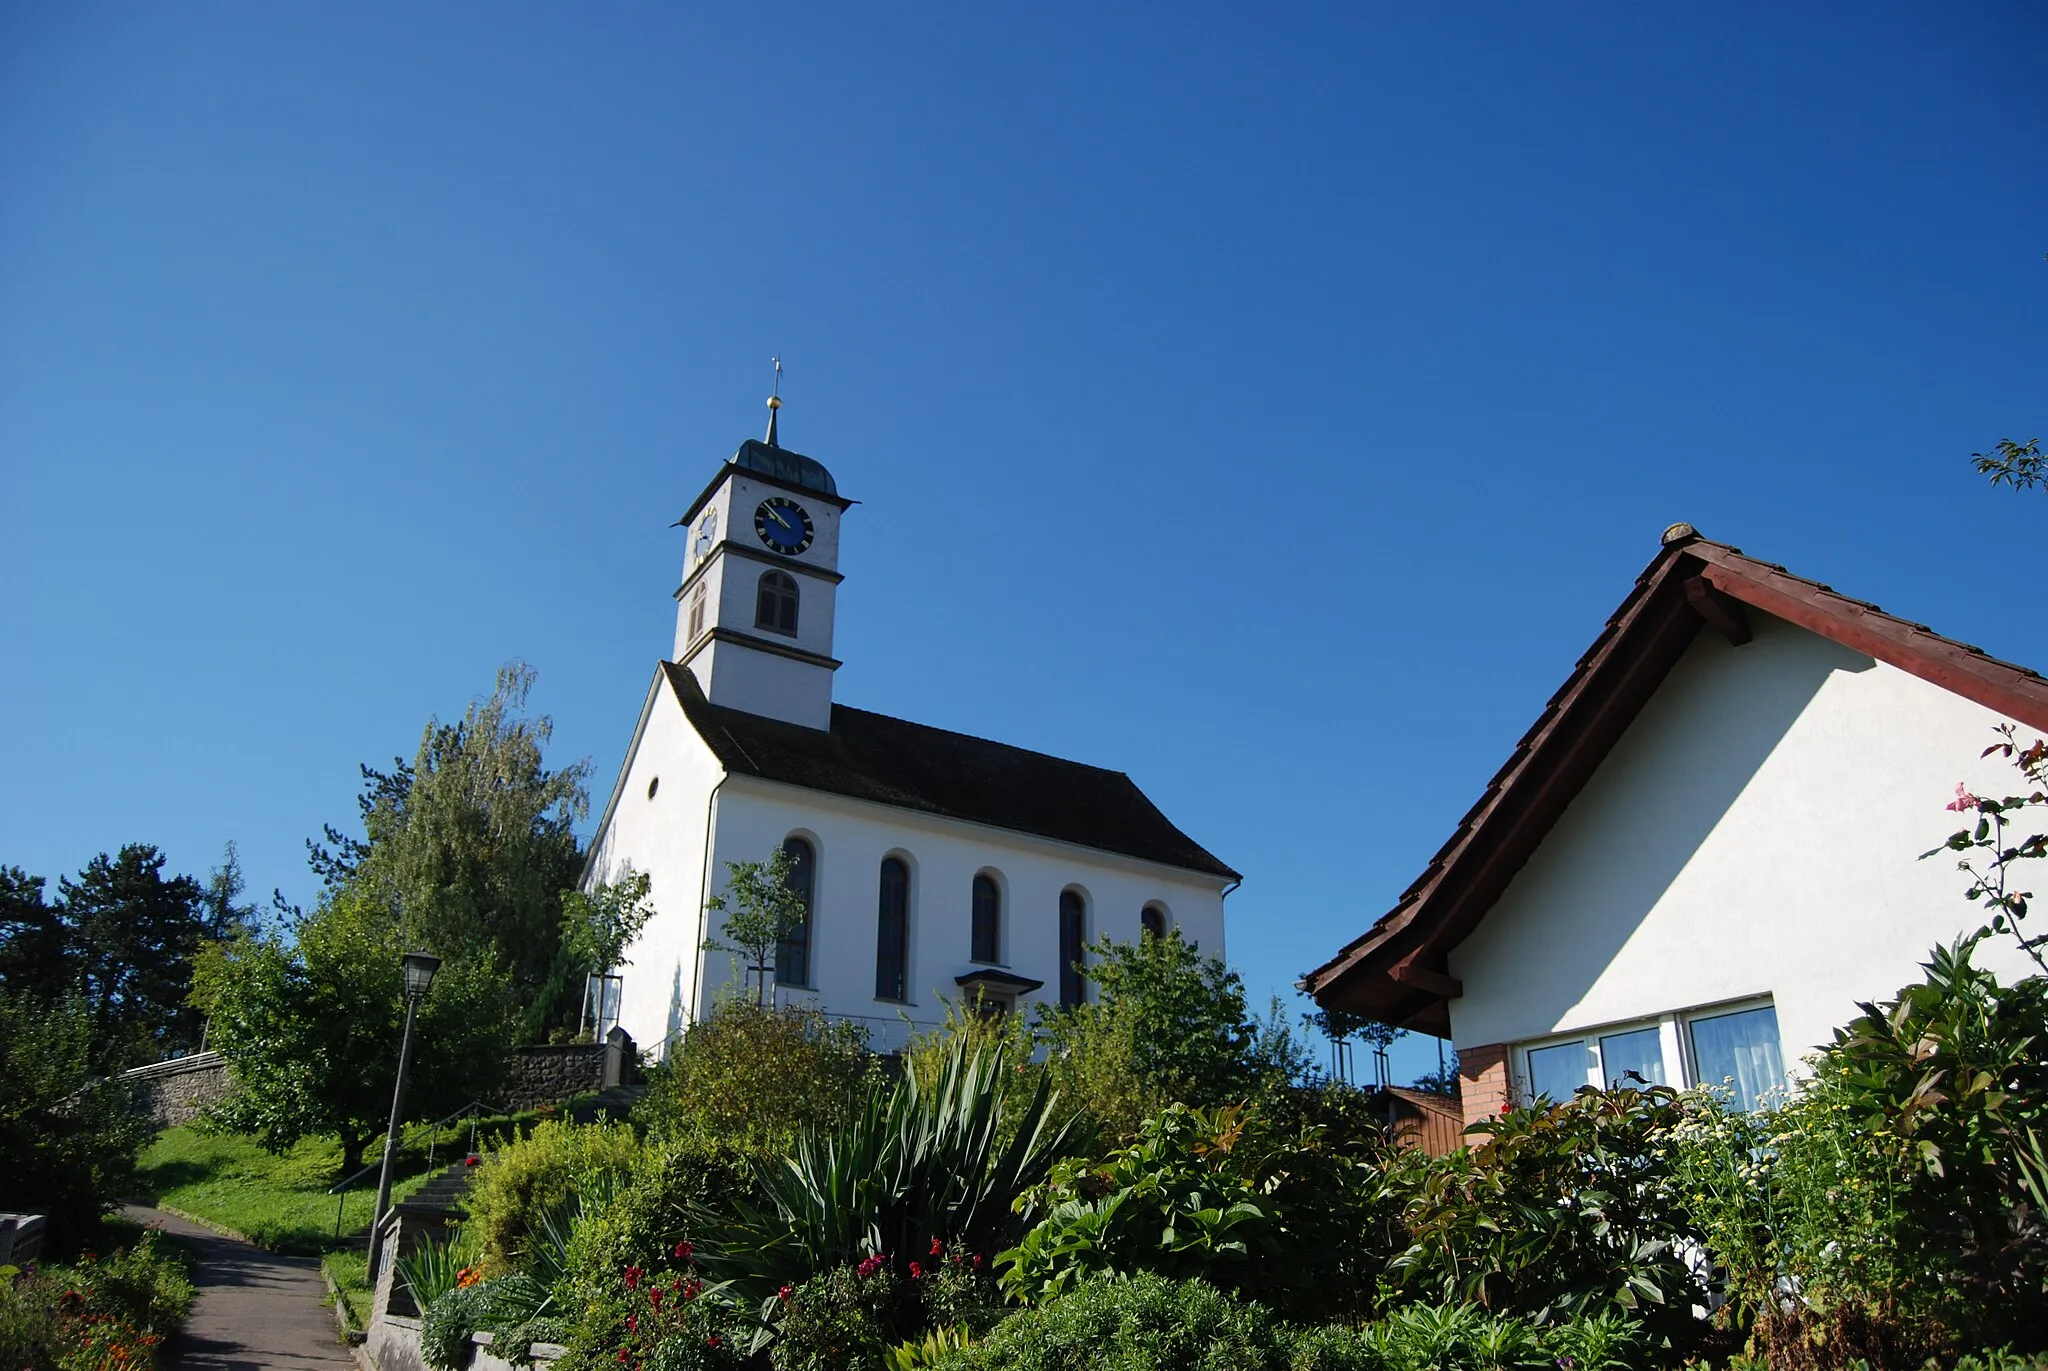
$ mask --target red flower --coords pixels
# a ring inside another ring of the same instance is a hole
[[[636,1289],[643,1273],[639,1266],[629,1266],[625,1274],[625,1285],[629,1290]]]
[[[982,1256],[978,1253],[971,1256],[971,1264],[975,1269],[979,1269],[982,1264]]]
[[[913,1280],[922,1277],[922,1268],[919,1262],[914,1261],[909,1264],[909,1272]]]
[[[650,1300],[653,1309],[658,1313],[663,1296],[665,1292],[658,1286],[650,1290]]]
[[[683,1286],[681,1294],[684,1301],[692,1300],[702,1293],[705,1284],[700,1280],[693,1278]]]
[[[674,1248],[674,1257],[680,1260],[688,1260],[692,1258],[694,1253],[694,1245],[689,1240],[678,1241]]]
[[[944,1248],[942,1241],[935,1237],[931,1243],[928,1255],[933,1256],[938,1256],[942,1255]]]
[[[623,1364],[627,1362],[630,1357],[626,1348],[622,1346],[618,1351],[616,1359],[618,1363]]]
[[[785,1303],[789,1301],[793,1298],[793,1286],[785,1284],[778,1290],[778,1299]]]
[[[720,1335],[714,1333],[707,1336],[707,1346],[714,1349],[723,1347],[723,1341]]]
[[[638,1326],[638,1320],[637,1313],[629,1314],[626,1324],[629,1332],[637,1332]]]

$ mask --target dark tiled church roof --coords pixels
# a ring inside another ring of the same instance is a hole
[[[834,703],[829,733],[710,703],[688,669],[665,661],[663,672],[692,725],[729,772],[1063,841],[1231,879],[1239,875],[1174,826],[1125,774]]]

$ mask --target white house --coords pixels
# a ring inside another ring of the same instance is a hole
[[[1980,756],[2002,721],[2048,732],[2048,680],[1712,541],[1681,523],[1473,808],[1393,909],[1302,983],[1323,1004],[1452,1037],[1459,1053],[1466,1120],[1492,1116],[1503,1103],[1638,1075],[1668,1085],[1729,1081],[1752,1100],[1870,1001],[1915,980],[1930,949],[1984,923],[1952,859],[1917,860],[1964,822],[1944,809],[1960,779],[1985,793],[2010,794],[2011,771]],[[2034,969],[2008,938],[1984,943],[1978,962],[2013,978]]]
[[[746,441],[678,520],[689,536],[672,659],[656,665],[624,762],[593,841],[585,885],[618,878],[628,867],[648,875],[656,913],[627,954],[618,1019],[642,1046],[660,1053],[709,1009],[715,990],[747,974],[728,953],[703,950],[719,931],[705,903],[724,887],[728,864],[790,851],[811,916],[778,951],[771,978],[774,997],[866,1024],[877,1047],[897,1047],[912,1028],[940,1022],[946,996],[1008,1006],[1040,1000],[1077,1002],[1087,989],[1075,966],[1098,935],[1126,941],[1172,926],[1216,956],[1224,953],[1224,901],[1239,875],[1174,826],[1126,775],[834,703],[834,614],[841,519],[851,505],[822,464],[778,446],[772,419],[766,442]]]

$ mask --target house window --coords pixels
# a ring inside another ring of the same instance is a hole
[[[1141,929],[1143,934],[1155,937],[1163,937],[1166,929],[1166,913],[1163,907],[1156,903],[1149,903],[1141,911]]]
[[[790,889],[799,896],[804,910],[801,922],[786,932],[776,949],[775,980],[780,985],[810,988],[809,961],[816,860],[813,846],[804,837],[792,836],[782,845],[789,862],[787,881]]]
[[[794,578],[780,570],[769,570],[760,577],[757,593],[756,627],[791,636],[797,634],[799,592]]]
[[[974,876],[971,891],[971,959],[978,962],[999,963],[1001,959],[1001,892],[994,877],[986,872]]]
[[[706,585],[701,580],[693,591],[690,604],[686,637],[687,641],[693,642],[703,633],[706,609]]]
[[[1085,981],[1080,967],[1085,956],[1086,914],[1084,898],[1078,890],[1069,888],[1060,895],[1059,910],[1060,1002],[1065,1007],[1079,1006],[1085,1000]]]
[[[1695,1077],[1700,1083],[1729,1087],[1735,1092],[1731,1105],[1749,1112],[1759,1107],[1767,1093],[1783,1084],[1784,1075],[1774,1008],[1765,1007],[1693,1017],[1688,1025]]]
[[[1520,1051],[1520,1077],[1525,1099],[1567,1100],[1582,1086],[1598,1087],[1705,1084],[1732,1090],[1731,1107],[1749,1111],[1759,1108],[1772,1090],[1784,1085],[1784,1074],[1774,1007],[1763,1005],[1664,1015],[1653,1021],[1618,1025],[1601,1032],[1527,1045]]]
[[[898,857],[884,858],[880,868],[875,990],[877,1000],[906,1001],[908,909],[910,877],[907,864]]]

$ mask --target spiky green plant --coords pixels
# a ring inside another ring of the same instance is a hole
[[[1002,1044],[956,1045],[927,1087],[907,1073],[887,1095],[871,1097],[859,1115],[841,1126],[801,1135],[789,1156],[761,1165],[756,1177],[760,1201],[736,1200],[722,1212],[699,1208],[690,1215],[703,1266],[730,1281],[738,1294],[768,1302],[781,1286],[800,1284],[814,1273],[879,1256],[903,1268],[912,1260],[929,1261],[934,1250],[987,1258],[1015,1240],[1020,1221],[1012,1209],[1019,1196],[1044,1179],[1053,1162],[1079,1143],[1074,1120],[1053,1121],[1057,1095],[1042,1080],[1011,1128],[1007,1127],[1001,1085],[1010,1058]]]

